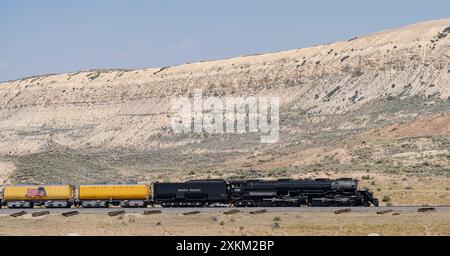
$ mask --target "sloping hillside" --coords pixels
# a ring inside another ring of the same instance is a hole
[[[0,83],[0,153],[3,165],[10,170],[9,182],[78,182],[171,179],[183,179],[195,177],[264,177],[326,175],[342,176],[340,172],[355,176],[368,171],[421,175],[433,173],[445,177],[449,177],[450,147],[449,118],[450,100],[450,19],[417,24],[332,44],[281,52],[165,67],[136,70],[97,70],[35,77]],[[174,135],[170,126],[171,116],[170,101],[176,96],[190,96],[195,89],[202,89],[205,95],[224,96],[279,96],[281,101],[280,122],[281,127],[279,144],[260,145],[258,134],[200,135]],[[420,155],[406,165],[401,155],[410,152]],[[439,153],[428,155],[430,151]]]

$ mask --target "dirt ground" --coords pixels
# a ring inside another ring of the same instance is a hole
[[[450,214],[446,212],[430,212],[426,213],[402,212],[398,215],[394,213],[380,215],[373,212],[353,212],[336,215],[332,212],[304,212],[300,213],[291,212],[287,213],[269,213],[257,215],[251,215],[243,213],[228,215],[217,213],[205,213],[185,216],[180,214],[168,213],[152,215],[128,214],[117,217],[110,217],[105,214],[82,214],[66,218],[57,214],[34,218],[29,215],[15,218],[4,215],[0,217],[0,235],[92,235],[98,236],[123,235],[215,235],[234,235],[238,236],[253,235],[324,235],[339,236],[356,235],[360,236],[375,235],[387,236],[392,235],[422,236],[437,235],[450,235]]]

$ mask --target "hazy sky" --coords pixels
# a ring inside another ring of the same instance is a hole
[[[357,0],[266,1],[261,0],[249,1],[240,0],[204,1],[149,1],[79,0],[75,1],[43,0],[0,0],[0,82],[40,74],[68,72],[98,68],[140,68],[172,65],[211,59],[217,59],[255,53],[279,51],[348,39],[352,37],[421,21],[446,18],[450,16],[450,1],[446,0],[388,0],[366,1]]]

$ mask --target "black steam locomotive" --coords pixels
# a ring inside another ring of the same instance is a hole
[[[153,203],[166,207],[209,206],[224,206],[229,205],[237,207],[298,207],[303,205],[324,207],[329,206],[378,206],[378,200],[374,198],[372,193],[367,190],[358,190],[358,181],[353,179],[340,179],[336,180],[324,179],[306,180],[283,179],[277,180],[240,180],[236,181],[214,180],[195,180],[179,183],[155,183],[153,187]]]

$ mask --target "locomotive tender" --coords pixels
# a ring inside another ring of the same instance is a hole
[[[191,181],[176,183],[153,183],[153,202],[164,207],[201,206],[205,206],[221,204],[226,204],[229,200],[227,189],[227,182],[224,180],[191,180]]]
[[[288,207],[311,206],[317,207],[336,206],[378,206],[378,201],[369,190],[358,190],[358,181],[353,179],[339,179],[335,180],[327,179],[303,179],[299,180],[291,179],[267,180],[234,180],[228,181],[221,179],[211,179],[207,180],[194,180],[183,182],[157,182],[150,186],[139,184],[82,185],[76,188],[70,185],[29,185],[5,186],[0,204],[9,208],[31,208],[35,206],[50,208],[68,208],[72,207],[99,208],[105,208],[111,205],[123,207],[144,207],[151,206],[174,207],[205,207],[210,206],[251,207]]]

